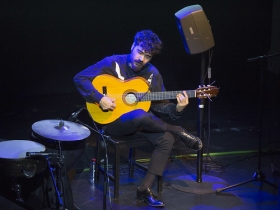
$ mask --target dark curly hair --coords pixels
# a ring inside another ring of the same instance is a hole
[[[146,52],[151,54],[152,56],[155,55],[159,54],[161,51],[163,46],[162,42],[159,38],[153,31],[149,30],[142,30],[144,31],[137,32],[134,38],[134,41],[135,45],[141,46]]]

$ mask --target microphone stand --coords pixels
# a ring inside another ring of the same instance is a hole
[[[261,156],[262,151],[261,146],[262,138],[263,114],[264,104],[264,100],[265,76],[264,71],[265,73],[264,59],[266,58],[275,57],[280,55],[280,53],[277,53],[273,55],[268,55],[247,59],[248,62],[260,61],[262,65],[259,66],[261,66],[260,79],[260,102],[259,100],[260,105],[259,128],[258,148],[258,161],[257,170],[254,174],[252,179],[239,183],[223,188],[218,188],[215,192],[219,193],[225,190],[251,182],[255,181],[264,182],[277,189],[278,189],[277,185],[274,184],[269,182],[265,179],[265,176],[261,170]]]
[[[72,114],[69,118],[70,121],[76,122],[81,124],[85,126],[91,130],[95,132],[99,135],[100,135],[99,138],[103,138],[104,142],[105,152],[106,157],[104,161],[104,174],[103,191],[103,210],[105,210],[107,209],[106,204],[107,206],[107,198],[108,180],[108,169],[107,171],[108,165],[108,158],[107,154],[106,143],[105,138],[107,138],[102,135],[104,134],[99,132],[98,129],[95,123],[94,121],[94,123],[96,127],[96,129],[95,129],[88,125],[82,122],[78,119],[78,115],[84,108],[83,108],[78,111],[78,112]],[[99,166],[94,166],[97,167]],[[97,144],[99,144],[98,142]]]
[[[266,58],[275,57],[280,56],[280,53],[276,53],[272,55],[267,55],[259,56],[254,58],[250,58],[246,60],[249,62],[252,62],[260,60]]]

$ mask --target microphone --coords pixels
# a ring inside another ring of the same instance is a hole
[[[45,156],[54,155],[58,155],[54,153],[50,153],[38,152],[26,152],[26,156],[28,157],[35,156]]]
[[[68,120],[74,122],[76,122],[79,114],[81,114],[79,113],[85,109],[85,107],[80,108],[78,111],[72,113],[69,117]]]

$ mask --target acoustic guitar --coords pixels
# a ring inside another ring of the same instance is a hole
[[[116,100],[116,108],[112,111],[102,110],[98,103],[86,103],[86,107],[92,118],[96,122],[100,124],[106,124],[112,122],[124,114],[137,109],[141,109],[147,112],[151,105],[151,101],[160,100],[172,99],[176,99],[177,94],[184,91],[173,91],[151,92],[149,90],[149,84],[144,78],[140,77],[136,77],[132,79],[126,80],[122,80],[110,75],[104,74],[96,77],[92,82],[93,86],[101,93]],[[218,87],[212,86],[203,86],[205,87],[200,87],[195,90],[185,90],[189,98],[210,98],[217,95],[219,91]]]

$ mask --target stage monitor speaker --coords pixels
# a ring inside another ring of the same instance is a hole
[[[196,54],[204,52],[215,46],[214,40],[209,22],[201,6],[199,5],[193,5],[184,8],[175,13],[176,21],[187,53],[192,54]]]

